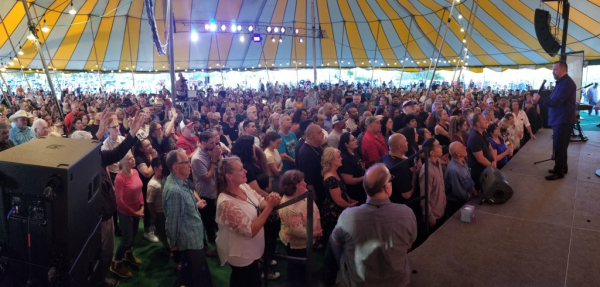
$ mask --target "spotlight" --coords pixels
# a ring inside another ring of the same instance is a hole
[[[197,29],[193,29],[192,27],[191,32],[191,41],[194,42],[198,41],[198,34],[196,30]]]
[[[44,20],[44,23],[41,29],[43,33],[44,32],[47,33],[47,32],[51,31],[50,30],[46,23],[46,20]]]
[[[274,33],[279,33],[279,29],[280,28],[276,27],[273,29]]]
[[[281,27],[280,31],[283,35],[285,33],[286,29],[283,27]]]
[[[70,11],[69,9],[69,14],[74,15],[78,12],[74,9],[74,7],[72,1],[70,5],[71,7]]]
[[[254,42],[260,42],[262,41],[262,37],[258,34],[254,34],[253,39]]]
[[[224,25],[221,25],[221,30],[224,31],[226,30],[226,25],[222,24]]]
[[[465,43],[466,43],[466,39],[463,39],[462,42]]]
[[[460,31],[463,32],[464,32],[464,28],[461,27]]]
[[[237,30],[237,26],[235,24],[231,24],[230,28],[231,32],[235,33]]]
[[[245,40],[245,39],[244,35],[240,35],[239,37],[239,41],[242,42],[246,41]]]
[[[267,28],[267,32],[270,33],[271,33],[272,29],[269,25]]]
[[[279,41],[281,44],[283,41],[283,40],[280,36]]]
[[[254,28],[253,27],[251,24],[249,27],[248,25],[248,31],[251,32],[252,32]]]
[[[211,31],[213,32],[217,30],[217,25],[214,23],[210,23],[210,27],[209,25],[210,29],[209,27],[210,31]]]
[[[242,27],[241,25],[237,25],[237,27],[236,27],[238,32],[241,31]]]
[[[458,19],[462,19],[462,15],[460,13],[458,16]]]
[[[204,27],[206,31],[210,30],[210,24],[208,23],[207,22],[204,26]]]
[[[299,41],[301,43],[305,42],[304,41],[303,38],[300,38]]]
[[[295,34],[299,34],[299,30],[297,27],[294,32]]]
[[[275,39],[272,35],[271,40],[273,42],[275,42]]]

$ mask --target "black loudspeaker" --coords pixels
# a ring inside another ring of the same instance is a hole
[[[543,49],[553,58],[559,50],[560,50],[561,46],[551,33],[550,28],[550,14],[547,10],[536,9],[535,11],[534,22],[536,35],[539,42]]]
[[[50,137],[33,140],[0,153],[0,185],[1,189],[0,204],[0,240],[3,244],[3,258],[5,263],[6,275],[0,282],[0,286],[91,286],[90,279],[94,273],[98,262],[97,258],[101,244],[100,228],[101,218],[101,167],[100,148],[98,141],[80,140]]]
[[[482,200],[491,203],[503,203],[509,200],[512,196],[514,192],[510,186],[506,178],[499,169],[489,166],[484,171],[479,179],[481,184],[482,194]]]

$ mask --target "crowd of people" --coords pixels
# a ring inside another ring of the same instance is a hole
[[[257,90],[236,87],[198,90],[196,99],[173,103],[167,89],[159,94],[63,94],[59,104],[41,91],[19,91],[0,107],[0,151],[48,136],[98,140],[102,146],[102,231],[103,259],[99,267],[103,285],[116,286],[119,282],[106,276],[109,271],[120,278],[132,277],[129,267],[146,263],[135,256],[135,237],[142,220],[145,240],[162,244],[162,253],[173,258],[174,272],[189,272],[192,286],[213,286],[206,257],[218,257],[222,265],[231,268],[230,286],[260,286],[262,280],[275,280],[280,276],[275,260],[262,261],[263,254],[275,252],[277,244],[282,244],[287,254],[296,257],[306,257],[307,235],[311,232],[315,249],[325,248],[325,264],[322,282],[333,286],[338,270],[347,286],[360,285],[366,281],[405,287],[410,279],[406,253],[426,239],[425,225],[435,230],[463,205],[481,192],[479,177],[488,166],[502,168],[541,127],[539,106],[528,91],[501,91],[443,84],[434,86],[431,91],[421,87],[391,88],[342,83],[334,85],[281,85],[277,82],[264,84]],[[304,200],[273,212],[279,204],[293,199],[308,190],[314,191],[313,230],[307,230],[307,204]],[[288,263],[287,281],[301,286],[306,278],[302,264]],[[430,152],[425,163],[423,154],[404,164],[399,164],[425,147]],[[267,266],[272,270],[261,280],[261,270]],[[430,201],[417,200],[427,189]],[[122,236],[115,250],[114,236]]]

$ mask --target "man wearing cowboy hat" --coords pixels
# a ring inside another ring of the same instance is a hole
[[[9,130],[10,134],[9,138],[15,145],[19,145],[31,140],[35,138],[35,133],[31,128],[27,126],[28,120],[28,113],[24,110],[19,110],[11,116],[9,118],[10,121],[15,123],[16,126]]]

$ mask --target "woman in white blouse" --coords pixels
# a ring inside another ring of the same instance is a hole
[[[271,190],[278,192],[280,192],[279,181],[280,183],[280,175],[283,165],[282,160],[278,151],[278,148],[282,141],[281,137],[278,133],[274,132],[267,132],[264,137],[262,141],[262,147],[264,151],[267,161],[268,168],[267,173],[269,175],[271,184]]]
[[[216,183],[218,192],[216,221],[219,228],[217,235],[216,243],[221,264],[229,263],[232,270],[230,280],[230,286],[238,286],[261,287],[261,282],[260,272],[258,266],[258,260],[264,252],[264,225],[269,215],[282,198],[276,193],[271,193],[265,199],[261,196],[246,183],[246,171],[243,167],[241,160],[236,155],[221,161],[218,166]]]

